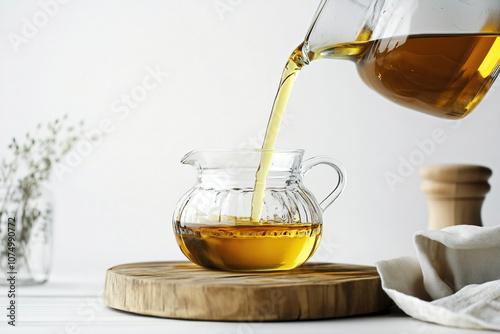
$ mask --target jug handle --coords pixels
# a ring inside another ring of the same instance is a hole
[[[318,156],[305,160],[301,165],[301,173],[303,177],[314,167],[318,165],[323,164],[327,165],[335,169],[338,174],[338,179],[337,183],[334,188],[320,203],[320,208],[324,211],[329,207],[342,192],[345,187],[346,181],[346,174],[345,170],[343,166],[333,159],[327,156]]]

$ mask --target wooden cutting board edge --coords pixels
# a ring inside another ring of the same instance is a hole
[[[307,269],[305,274],[300,271],[291,274],[296,274],[294,280],[304,280],[303,284],[286,283],[285,272],[256,274],[211,271],[186,262],[156,262],[128,264],[115,266],[107,270],[102,302],[109,307],[123,311],[152,316],[182,319],[224,321],[285,321],[323,319],[376,313],[386,310],[393,303],[381,288],[380,279],[374,267],[351,265],[346,265],[346,274],[357,268],[369,272],[361,277],[337,279],[333,284],[331,279],[343,264],[331,264],[334,268],[333,275],[324,272],[319,273],[320,280],[307,282]],[[172,270],[182,271],[187,266],[204,275],[216,275],[214,279],[203,280],[198,278],[193,282],[183,279],[176,279],[148,274],[143,275],[142,271],[150,271],[155,267],[172,266]],[[231,282],[235,280],[265,281],[260,283],[230,284],[221,281]],[[269,283],[277,276],[281,278],[275,283]],[[133,275],[127,272],[137,270]],[[313,267],[319,264],[309,263]],[[229,280],[221,279],[221,275]]]

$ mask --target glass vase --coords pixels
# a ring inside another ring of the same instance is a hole
[[[13,186],[9,187],[1,186],[0,191],[0,271],[5,278],[0,280],[1,285],[11,284],[6,280],[14,278],[16,285],[32,285],[45,283],[49,277],[52,261],[52,226],[53,220],[52,195],[48,187],[40,186],[25,188]]]

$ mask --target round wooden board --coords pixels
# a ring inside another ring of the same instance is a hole
[[[140,314],[172,318],[207,320],[238,321],[272,321],[318,319],[350,316],[378,312],[386,309],[391,305],[391,301],[382,289],[379,275],[374,267],[344,264],[318,263],[307,263],[298,268],[288,271],[260,273],[243,273],[209,270],[188,262],[152,262],[118,265],[107,270],[103,294],[103,303],[112,308]]]

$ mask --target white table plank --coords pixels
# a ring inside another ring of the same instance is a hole
[[[7,325],[5,314],[1,316],[0,333],[47,334],[78,333],[78,334],[111,333],[127,334],[132,333],[208,333],[238,334],[315,333],[337,333],[404,334],[419,334],[423,333],[448,334],[483,334],[487,332],[457,329],[421,322],[408,317],[395,308],[387,314],[315,321],[260,323],[191,321],[159,318],[132,314],[111,309],[103,305],[100,299],[101,283],[74,283],[53,282],[44,286],[32,287],[20,287],[17,302],[17,328]],[[7,300],[6,294],[1,293],[0,304],[4,311]]]

